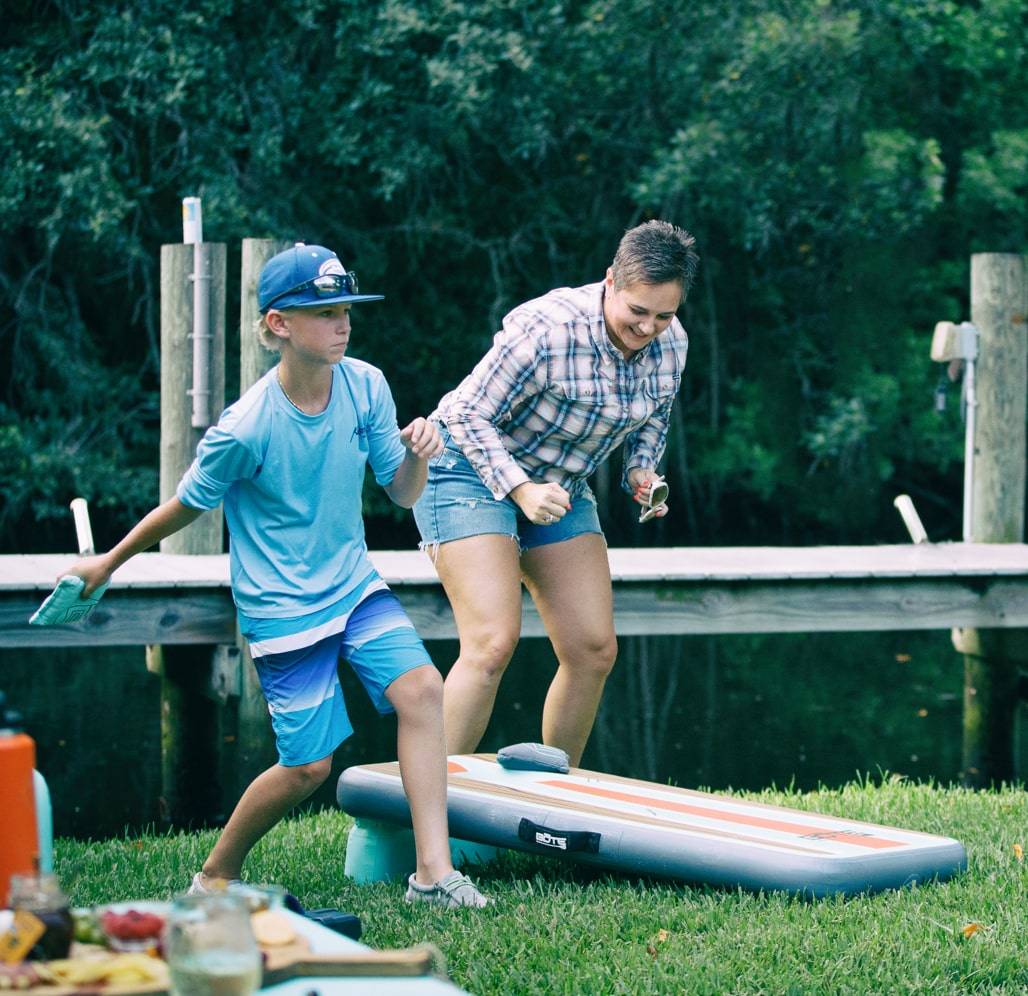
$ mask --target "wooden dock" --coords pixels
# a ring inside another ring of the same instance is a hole
[[[971,259],[971,317],[980,337],[974,441],[975,476],[966,475],[965,538],[976,542],[888,546],[611,549],[615,626],[621,636],[829,632],[952,629],[955,647],[964,657],[964,780],[970,786],[1015,779],[1018,706],[1028,695],[1028,545],[1024,544],[1026,361],[1023,315],[1028,273],[1023,256],[979,253]],[[85,623],[59,627],[29,627],[28,619],[76,554],[0,556],[0,649],[148,645],[147,666],[161,676],[162,798],[170,824],[197,825],[215,811],[217,797],[233,798],[261,768],[268,713],[237,636],[219,511],[162,541],[163,553],[140,554],[115,574],[108,594]],[[191,418],[193,246],[173,245],[161,249],[161,500],[170,496],[193,456],[200,435]],[[427,556],[412,551],[376,551],[371,556],[425,640],[456,638],[452,612]],[[212,280],[212,410],[217,410],[224,389],[225,245],[206,247]],[[252,327],[254,289],[261,264],[286,245],[280,241],[245,239],[242,249],[240,328]],[[241,393],[273,362],[250,335],[240,340]],[[215,784],[215,762],[231,739],[239,791]],[[231,738],[222,737],[212,699],[223,704],[235,697],[237,730]],[[543,636],[540,618],[525,597],[522,635]]]
[[[1028,627],[1028,544],[948,543],[890,546],[610,549],[617,631],[620,635],[821,632]],[[71,554],[0,556],[0,647],[172,644],[232,644],[235,640],[235,616],[229,590],[228,555],[140,554],[117,572],[102,603],[85,623],[60,627],[31,627],[27,620],[51,588],[58,573],[77,558]],[[423,639],[455,639],[453,617],[432,564],[422,552],[412,551],[373,551],[372,561],[403,603]],[[526,595],[523,635],[543,636],[541,622]]]

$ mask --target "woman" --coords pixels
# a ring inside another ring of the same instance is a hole
[[[509,312],[489,351],[457,388],[444,396],[430,418],[438,424],[446,448],[430,462],[428,483],[414,510],[424,547],[433,560],[453,609],[461,651],[445,682],[444,715],[448,754],[474,752],[486,729],[500,681],[520,635],[522,580],[534,601],[559,662],[542,711],[542,740],[566,751],[573,766],[580,762],[617,649],[607,551],[588,477],[623,442],[625,449],[623,488],[639,503],[648,506],[686,358],[688,337],[675,316],[692,283],[698,263],[693,236],[665,221],[650,221],[626,232],[603,281],[576,288],[558,288]]]

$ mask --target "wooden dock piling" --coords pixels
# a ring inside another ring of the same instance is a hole
[[[1018,543],[1023,541],[1026,488],[1026,419],[1028,415],[1028,261],[1019,255],[983,253],[971,256],[971,321],[979,331],[979,353],[976,373],[978,406],[975,439],[971,541],[988,543]],[[963,781],[972,788],[1016,780],[1017,717],[1025,683],[1021,668],[1028,667],[1028,629],[957,629],[953,631],[954,647],[964,655]]]
[[[292,243],[285,240],[244,238],[241,245],[240,318],[240,396],[278,361],[277,355],[261,346],[254,331],[254,325],[259,315],[257,300],[257,286],[260,272],[267,261],[279,252],[289,248]]]
[[[220,757],[220,710],[207,691],[211,682],[214,645],[148,647],[147,667],[161,675],[162,816],[166,822],[182,826],[202,823],[218,812],[220,791],[214,759]],[[160,502],[173,496],[179,480],[192,461],[205,428],[193,428],[190,392],[192,377],[193,283],[194,246],[175,244],[161,246],[161,395]],[[225,351],[226,245],[203,243],[199,258],[210,280],[209,329],[211,336],[209,389],[211,418],[215,420],[224,406]],[[221,554],[223,550],[223,513],[220,508],[206,513],[186,528],[160,542],[162,554]]]

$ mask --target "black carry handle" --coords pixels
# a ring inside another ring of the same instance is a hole
[[[597,832],[560,830],[534,823],[528,819],[522,818],[519,824],[518,832],[519,840],[551,850],[569,852],[598,853],[601,835]]]
[[[307,918],[317,922],[339,934],[350,938],[355,941],[359,940],[362,934],[362,923],[357,915],[343,912],[333,908],[306,910],[304,914]]]

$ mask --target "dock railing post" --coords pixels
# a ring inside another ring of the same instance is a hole
[[[1023,543],[1026,488],[1026,418],[1028,414],[1028,260],[1020,255],[983,253],[971,257],[971,321],[980,333],[976,383],[977,405],[974,446],[975,473],[973,482],[971,535],[965,538],[978,543]],[[1024,685],[1019,669],[1028,662],[1028,629],[954,629],[953,644],[964,657],[963,782],[971,788],[1013,781],[1016,775],[1017,714]]]
[[[206,691],[210,684],[214,646],[164,646],[147,648],[148,667],[161,675],[162,819],[179,826],[206,822],[217,814],[220,801],[215,762],[220,744],[218,707]],[[172,497],[183,473],[189,466],[205,428],[193,426],[192,384],[193,374],[193,313],[194,245],[169,244],[161,246],[161,385],[160,502]],[[224,404],[225,344],[226,245],[202,242],[195,254],[210,287],[209,302],[210,367],[207,385],[211,418],[216,419]],[[161,542],[161,553],[186,554],[221,554],[223,550],[223,515],[220,509],[206,513],[186,528]]]
[[[240,654],[240,672],[235,749],[236,761],[234,776],[238,796],[259,773],[277,761],[267,705],[262,692],[244,638],[236,636]],[[264,348],[257,339],[255,324],[259,315],[256,292],[260,271],[269,258],[293,244],[286,240],[244,238],[241,247],[240,311],[240,397],[278,361],[278,354]]]

